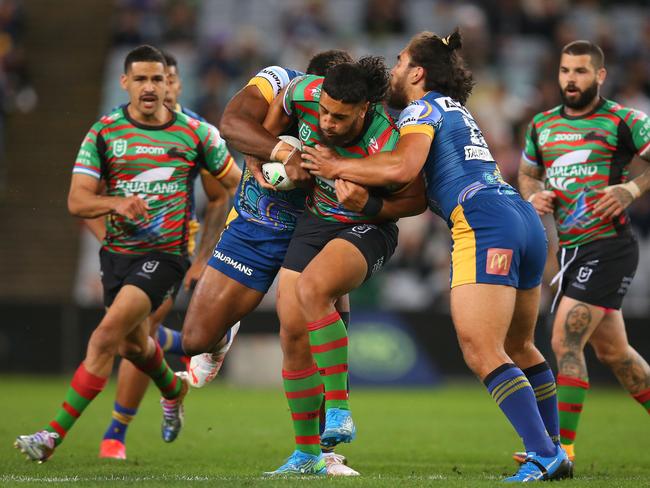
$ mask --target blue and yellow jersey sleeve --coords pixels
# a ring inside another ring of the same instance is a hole
[[[256,86],[267,101],[270,104],[283,88],[287,86],[291,80],[303,74],[297,71],[277,66],[268,66],[260,71],[248,82],[246,86]]]
[[[427,135],[432,139],[436,130],[442,125],[442,116],[440,112],[436,107],[426,100],[421,99],[411,102],[401,113],[397,125],[401,136],[413,133],[419,133]]]

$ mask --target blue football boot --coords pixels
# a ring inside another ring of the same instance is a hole
[[[566,453],[560,446],[556,446],[556,452],[554,456],[548,457],[542,457],[533,452],[529,452],[528,455],[516,474],[503,480],[506,482],[527,482],[553,480],[558,480],[573,477],[573,466]]]
[[[333,447],[340,443],[350,443],[356,436],[356,429],[349,410],[334,408],[329,408],[326,413],[325,428],[321,436],[321,445],[328,447]]]
[[[327,473],[326,463],[322,454],[317,455],[313,455],[297,450],[296,449],[283,465],[274,471],[264,473],[265,476],[310,476],[308,475],[325,476]]]

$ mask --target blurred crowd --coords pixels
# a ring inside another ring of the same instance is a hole
[[[21,0],[0,0],[0,190],[5,183],[4,142],[6,118],[9,113],[16,111],[27,112],[33,109],[37,101],[36,93],[31,85],[26,62],[26,53],[23,41],[25,30],[25,15]]]
[[[109,56],[103,110],[112,107],[122,98],[115,77],[126,49],[145,42],[166,48],[177,56],[186,83],[182,102],[217,125],[226,102],[261,68],[270,64],[302,69],[316,51],[334,48],[346,49],[356,56],[370,53],[385,56],[390,68],[398,52],[416,32],[427,29],[446,36],[458,25],[463,36],[463,54],[478,83],[467,105],[479,123],[506,179],[515,184],[525,127],[535,113],[558,105],[557,66],[561,47],[574,39],[588,39],[600,45],[605,52],[608,75],[602,95],[645,112],[650,112],[650,12],[646,1],[550,0],[227,0],[211,1],[185,0],[118,0],[113,29],[113,54]],[[406,309],[446,309],[449,272],[449,237],[445,223],[429,212],[400,222],[400,247],[386,270],[358,292],[354,303]],[[635,203],[631,211],[641,242],[641,263],[624,307],[629,314],[647,314],[650,310],[650,200],[648,194]],[[551,254],[555,246],[552,221],[545,221],[551,239]],[[552,255],[546,283],[557,268]],[[546,290],[544,307],[548,306],[551,290]]]

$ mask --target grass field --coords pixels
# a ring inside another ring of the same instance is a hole
[[[279,390],[243,390],[219,384],[191,392],[187,400],[185,429],[174,444],[163,444],[159,432],[160,410],[155,392],[150,390],[128,435],[128,461],[97,460],[98,443],[108,422],[113,399],[114,383],[90,406],[52,459],[41,465],[27,462],[12,446],[15,435],[33,432],[50,420],[64,393],[69,378],[0,377],[3,397],[0,430],[0,486],[64,485],[89,486],[137,485],[142,486],[296,486],[305,482],[310,487],[341,485],[370,487],[469,486],[498,486],[501,478],[516,470],[509,454],[521,447],[517,437],[479,383],[458,384],[433,390],[354,390],[352,406],[359,434],[355,442],[340,449],[363,476],[353,479],[326,479],[268,480],[259,476],[263,471],[275,469],[292,450],[292,433],[284,397]],[[608,487],[621,486],[650,486],[650,424],[647,414],[619,389],[596,388],[590,391],[579,434],[576,479],[562,483],[572,486]]]

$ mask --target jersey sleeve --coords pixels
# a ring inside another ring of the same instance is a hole
[[[201,123],[197,131],[201,137],[203,156],[202,160],[204,168],[217,179],[221,179],[228,173],[235,163],[233,158],[229,152],[226,145],[217,128],[208,123]]]
[[[539,156],[537,141],[537,132],[534,124],[534,120],[531,120],[526,130],[524,144],[524,148],[522,152],[522,160],[528,164],[534,166],[541,166],[542,162]]]
[[[631,133],[634,150],[639,156],[643,156],[646,160],[650,155],[650,117],[643,112],[638,110],[630,110],[626,117],[624,119],[629,128]]]
[[[439,110],[426,100],[421,99],[411,102],[401,113],[397,125],[401,136],[413,133],[421,133],[433,138],[435,130],[439,128],[442,123],[442,116]]]
[[[284,87],[288,85],[290,81],[295,75],[295,71],[286,69],[278,66],[268,66],[260,71],[250,80],[246,86],[256,86],[260,91],[269,104],[271,103]]]
[[[99,122],[94,124],[84,138],[77,155],[73,169],[73,174],[85,174],[98,179],[102,178],[102,163],[104,155],[101,152],[98,144],[101,140],[100,130],[104,126]]]

